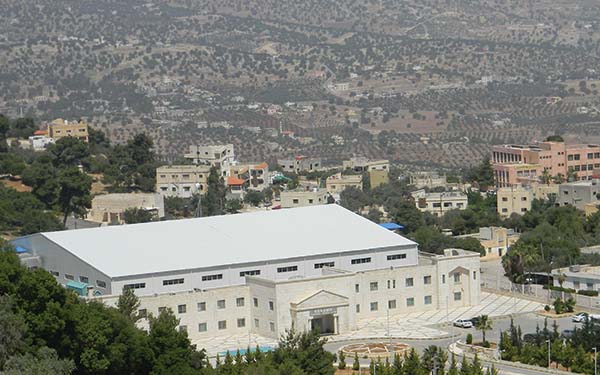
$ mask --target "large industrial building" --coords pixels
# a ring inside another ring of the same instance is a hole
[[[64,285],[88,291],[112,305],[123,288],[132,288],[141,299],[140,314],[157,314],[163,309],[171,308],[180,320],[180,329],[186,329],[192,340],[216,335],[253,334],[276,338],[292,325],[298,329],[319,328],[322,332],[334,334],[356,330],[359,318],[384,316],[389,312],[421,311],[471,306],[479,303],[479,254],[455,249],[446,250],[443,255],[426,255],[418,253],[417,244],[337,205],[332,204],[291,209],[183,220],[34,234],[13,241],[20,251],[28,254],[28,264],[37,264],[50,272]]]

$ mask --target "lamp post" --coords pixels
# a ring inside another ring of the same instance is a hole
[[[548,367],[550,370],[551,362],[551,342],[548,338],[548,340],[544,340],[548,343]]]
[[[595,347],[593,347],[594,353],[594,375],[597,375],[597,348]]]

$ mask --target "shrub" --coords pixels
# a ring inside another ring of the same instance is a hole
[[[342,370],[346,368],[345,355],[343,351],[340,351],[339,358],[338,367],[341,371]]]
[[[486,341],[483,342],[483,347],[488,348],[490,348],[491,347],[490,342],[486,340]]]
[[[471,333],[469,333],[468,335],[467,333],[466,339],[466,343],[469,345],[471,345],[473,341],[473,337]]]
[[[548,312],[552,309],[550,307],[549,305],[545,305],[544,308],[545,311]]]
[[[590,290],[580,290],[576,292],[581,295],[595,297],[599,295],[598,291]]]

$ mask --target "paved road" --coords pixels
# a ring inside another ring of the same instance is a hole
[[[526,314],[515,317],[515,325],[519,325],[523,333],[535,333],[538,324],[541,330],[544,325],[544,318],[535,314]],[[410,345],[421,352],[430,345],[434,345],[446,348],[454,340],[447,337],[447,339],[429,340],[399,340]],[[508,330],[510,323],[510,318],[498,318],[492,320],[493,329],[485,334],[488,340],[497,342],[500,336],[500,332]],[[501,375],[531,375],[548,374],[546,372],[516,368],[504,365],[495,365]],[[482,339],[482,334],[473,328],[469,329],[454,328],[455,337],[454,341],[459,340],[465,340],[467,334],[471,333],[476,341]],[[570,317],[565,318],[555,319],[557,323],[560,332],[565,329],[572,329],[578,324],[571,322]],[[343,346],[350,342],[332,342],[325,345],[326,350],[332,352],[336,352]],[[548,326],[551,330],[554,319],[548,319]],[[361,364],[365,365],[369,365],[369,360],[361,359]],[[359,342],[380,342],[383,340],[363,340]],[[353,358],[348,358],[347,363],[352,363]],[[491,365],[487,362],[484,362],[485,365]]]

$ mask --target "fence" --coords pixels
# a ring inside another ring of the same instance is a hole
[[[550,305],[558,298],[565,300],[571,298],[575,300],[576,306],[580,309],[589,310],[589,312],[600,312],[600,298],[587,296],[574,293],[569,293],[558,291],[543,289],[543,285],[526,284],[516,284],[504,279],[498,279],[494,280],[483,280],[481,286],[483,290],[495,293],[513,296],[520,298],[527,299]]]

